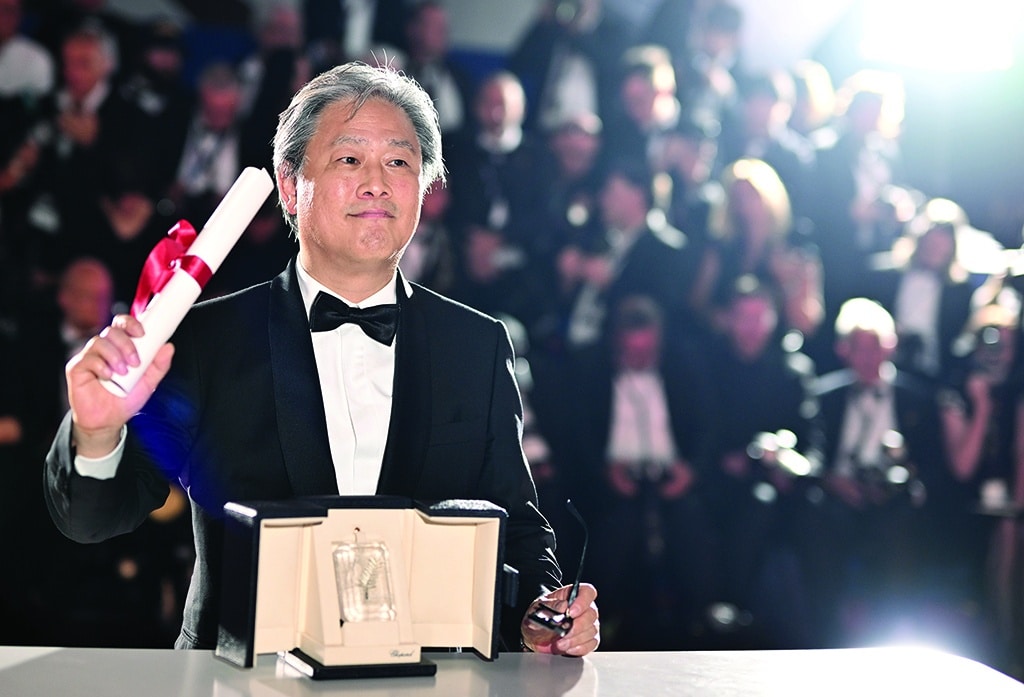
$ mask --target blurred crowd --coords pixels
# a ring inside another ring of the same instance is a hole
[[[187,497],[179,491],[136,534],[84,547],[59,538],[40,496],[42,460],[66,406],[63,363],[131,302],[146,254],[180,218],[201,226],[244,166],[270,167],[276,117],[297,87],[324,68],[352,59],[387,64],[416,78],[435,100],[445,141],[448,185],[427,192],[418,230],[400,265],[405,276],[507,321],[525,408],[524,445],[567,578],[573,575],[586,533],[562,506],[570,497],[589,523],[584,576],[598,584],[606,649],[788,648],[934,638],[1019,674],[1024,647],[1024,383],[1019,348],[1021,305],[1012,252],[971,224],[959,203],[918,190],[903,178],[900,145],[904,92],[897,74],[865,69],[837,80],[824,65],[806,59],[781,72],[750,71],[742,61],[743,12],[725,0],[660,1],[642,22],[615,0],[542,0],[529,25],[494,71],[457,59],[444,2],[298,0],[292,3],[184,3],[192,23],[129,21],[96,0],[0,0],[0,382],[0,444],[5,482],[0,513],[7,552],[0,589],[0,643],[163,646],[176,634],[192,559]],[[208,298],[276,276],[296,248],[271,200],[203,292]],[[195,36],[231,49],[197,61]]]

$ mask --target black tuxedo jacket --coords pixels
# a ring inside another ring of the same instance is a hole
[[[708,363],[700,345],[690,342],[681,342],[666,338],[658,373],[663,381],[671,431],[679,455],[700,474],[704,474],[711,463],[713,449],[719,430],[720,414]],[[572,420],[580,469],[578,476],[589,480],[602,471],[607,459],[606,454],[612,432],[614,412],[614,386],[617,375],[612,350],[607,341],[583,350],[575,359],[574,383],[579,395],[578,405],[573,410]]]
[[[227,501],[263,500],[338,493],[328,442],[326,420],[307,319],[292,262],[281,276],[236,294],[195,306],[174,336],[176,351],[171,370],[142,412],[129,422],[123,458],[114,479],[100,481],[74,473],[69,418],[65,419],[47,459],[46,495],[52,516],[64,534],[78,541],[97,541],[134,529],[167,495],[166,477],[179,479],[193,501],[193,524],[197,558],[178,647],[211,648],[216,644],[221,571],[222,509]],[[509,511],[505,560],[521,571],[519,604],[503,616],[502,638],[518,646],[518,625],[527,604],[547,585],[559,583],[552,531],[538,510],[534,485],[521,446],[522,407],[512,371],[513,351],[503,324],[418,286],[406,298],[399,279],[400,313],[391,422],[377,492],[428,501],[452,498],[487,499]]]
[[[955,341],[963,330],[971,312],[971,299],[976,286],[966,281],[959,282],[947,279],[943,283],[940,292],[936,330],[939,344],[940,376],[950,375],[957,366],[958,361],[953,352]],[[865,286],[862,290],[863,295],[876,300],[892,313],[896,313],[896,301],[907,269],[889,267],[876,270],[865,276]],[[915,345],[905,337],[901,336],[895,361],[900,367],[910,369]]]
[[[935,393],[928,383],[904,371],[897,371],[893,386],[894,390],[896,427],[903,437],[908,461],[917,467],[919,477],[929,489],[929,506],[949,490],[951,477],[942,439],[941,423]],[[843,369],[819,377],[814,390],[819,400],[825,441],[826,466],[832,467],[836,461],[849,396],[856,386],[856,380],[851,370]]]
[[[627,297],[634,295],[646,295],[658,303],[668,323],[678,321],[689,313],[688,299],[697,271],[697,260],[686,234],[664,222],[649,225],[640,234],[622,261],[621,270],[606,291],[610,318],[620,302]]]

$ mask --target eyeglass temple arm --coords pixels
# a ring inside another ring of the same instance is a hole
[[[589,535],[589,531],[586,523],[570,499],[566,499],[566,508],[580,524],[583,530],[584,536],[580,558],[574,583],[568,597],[568,606],[572,605],[577,597],[579,590]]]

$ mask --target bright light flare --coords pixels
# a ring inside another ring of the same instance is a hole
[[[864,59],[895,65],[947,73],[970,73],[1007,70],[1012,66],[1014,36],[1024,21],[1024,3],[1016,0],[888,0],[866,0],[864,33],[861,48]]]

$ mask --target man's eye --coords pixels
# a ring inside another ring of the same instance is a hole
[[[402,167],[406,167],[408,166],[408,162],[402,159],[395,159],[391,161],[392,165]]]
[[[341,156],[335,161],[345,164],[357,164],[358,160],[352,156]]]

